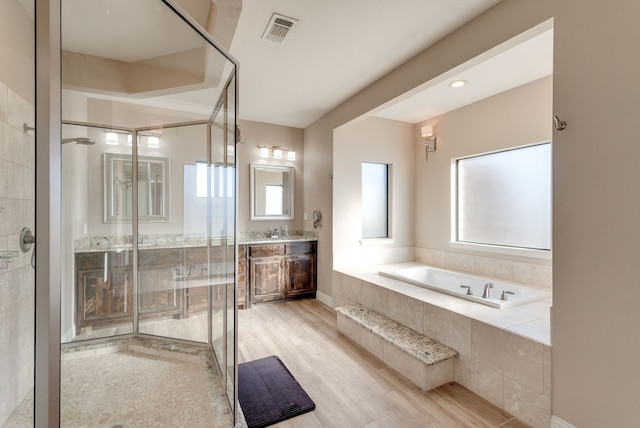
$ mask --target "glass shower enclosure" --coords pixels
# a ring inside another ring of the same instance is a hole
[[[90,358],[89,366],[101,364],[104,354],[123,353],[161,358],[180,352],[193,356],[208,352],[230,410],[230,426],[235,424],[237,396],[235,259],[236,171],[235,167],[237,66],[232,58],[215,44],[204,28],[216,26],[213,2],[202,2],[201,14],[189,16],[173,2],[157,0],[61,0],[62,121],[61,126],[61,299],[61,426],[72,426],[97,410],[94,396],[125,395],[132,387],[125,384],[118,390],[101,389],[99,380],[90,378],[79,381],[96,386],[77,398],[75,359]],[[168,383],[180,383],[184,378],[179,371],[166,374]],[[120,419],[108,420],[108,424],[127,426],[130,422],[121,414]],[[147,358],[136,357],[132,365],[152,364]],[[193,384],[194,395],[212,394]],[[117,384],[119,372],[104,375]],[[72,407],[65,404],[67,394],[75,401]],[[75,407],[85,408],[74,416]]]

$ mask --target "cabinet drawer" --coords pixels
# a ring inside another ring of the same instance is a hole
[[[299,253],[311,253],[315,252],[315,241],[303,241],[301,242],[293,242],[285,244],[286,250],[285,249],[286,254]]]
[[[279,244],[273,245],[249,245],[249,257],[255,258],[256,257],[264,257],[273,256],[284,255],[285,245]]]
[[[168,265],[182,265],[182,250],[178,248],[173,248],[171,249],[148,249],[140,250],[138,254],[138,263],[139,267],[147,266]]]

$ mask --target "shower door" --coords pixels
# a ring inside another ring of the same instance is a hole
[[[98,349],[92,358],[106,352],[139,349],[142,344],[154,343],[145,351],[161,357],[173,349],[207,350],[213,357],[223,396],[231,411],[231,425],[235,424],[236,391],[235,206],[236,64],[216,46],[195,21],[178,15],[179,8],[170,1],[152,0],[62,0],[62,152],[61,321],[63,350]],[[70,418],[73,410],[84,420],[107,404],[97,401],[114,394],[90,377],[82,383],[91,386],[85,395],[74,391],[73,406],[64,407],[65,395],[76,387],[69,381],[81,375],[69,369],[62,354],[62,426],[72,426],[80,420]],[[144,381],[136,380],[124,389],[139,391],[135,397],[120,401],[135,402],[135,412],[149,403],[153,391],[145,389]],[[106,424],[128,426],[143,423],[127,410],[104,415]],[[185,384],[181,371],[165,371],[167,390]],[[185,412],[185,418],[173,422],[179,425],[192,423],[188,418],[199,409],[185,409],[174,401],[161,407]],[[195,396],[207,397],[212,391],[193,388]],[[215,14],[205,11],[196,21],[215,19]],[[107,369],[96,360],[94,365],[96,376]],[[115,384],[115,376],[104,382]]]
[[[0,426],[31,426],[33,422],[35,283],[35,272],[31,264],[35,248],[31,245],[21,248],[21,231],[27,226],[35,235],[35,133],[33,129],[35,122],[34,15],[34,1],[5,0],[0,3],[0,50],[2,57],[0,64]]]

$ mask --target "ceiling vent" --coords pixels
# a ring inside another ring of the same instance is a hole
[[[264,33],[262,38],[269,40],[275,43],[282,43],[292,28],[295,22],[299,20],[292,18],[288,17],[275,13],[273,13]]]

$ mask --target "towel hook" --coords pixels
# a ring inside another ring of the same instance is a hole
[[[566,127],[566,122],[561,120],[558,115],[554,115],[553,119],[554,121],[554,126],[555,130],[560,131],[565,129]]]

